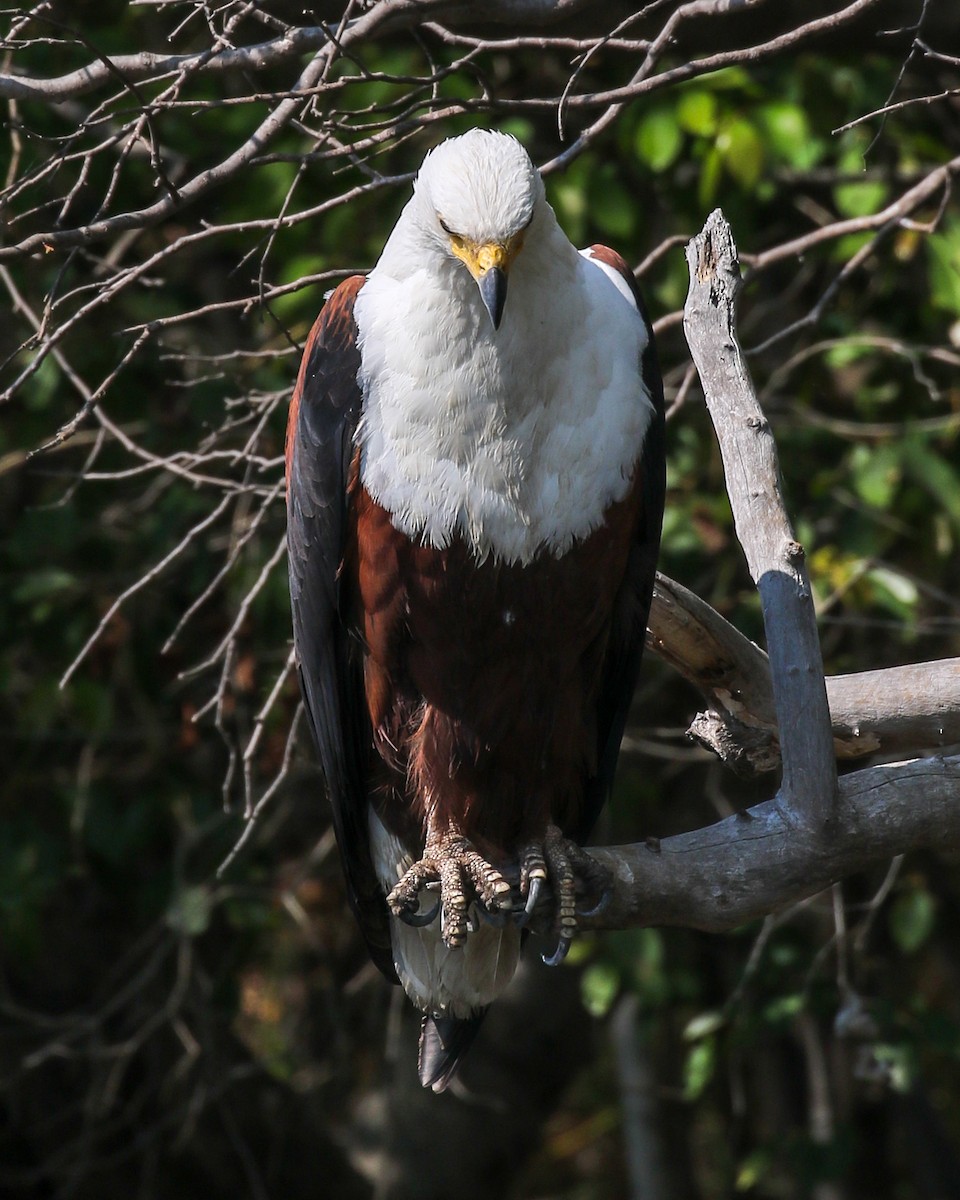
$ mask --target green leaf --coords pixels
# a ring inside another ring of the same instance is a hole
[[[53,355],[48,355],[25,386],[24,393],[27,407],[32,411],[38,412],[44,410],[60,393],[62,385],[62,372]]]
[[[589,206],[587,198],[587,181],[580,161],[564,176],[552,177],[548,180],[548,196],[568,237],[576,244],[582,243],[586,233]]]
[[[911,579],[888,567],[878,566],[868,571],[867,578],[879,593],[878,599],[897,615],[907,619],[913,616],[919,599],[918,589]]]
[[[763,142],[755,127],[743,118],[736,118],[724,126],[717,139],[717,147],[722,157],[724,164],[732,177],[746,189],[752,189],[759,180],[763,170],[765,155]]]
[[[617,239],[629,239],[633,232],[636,218],[636,205],[634,199],[616,179],[610,178],[601,180],[601,186],[591,189],[590,202],[590,215],[597,226],[603,233]]]
[[[748,71],[738,66],[733,66],[720,69],[702,77],[700,82],[708,82],[713,91],[741,91],[754,96],[760,94],[760,90],[753,81]]]
[[[708,150],[700,175],[698,190],[698,199],[704,207],[711,205],[716,197],[723,166],[723,158],[717,146],[715,145]]]
[[[960,528],[960,476],[951,464],[930,449],[918,436],[903,442],[901,447],[904,463],[915,481],[930,492],[939,508],[946,511]]]
[[[581,994],[584,1005],[594,1017],[603,1017],[610,1009],[619,990],[620,982],[619,972],[612,964],[605,962],[592,963],[584,972],[581,981]]]
[[[832,259],[837,262],[845,263],[873,239],[873,233],[866,231],[847,234],[834,242],[830,252]]]
[[[32,572],[13,589],[13,597],[18,603],[27,604],[37,600],[49,598],[72,588],[77,581],[73,574],[58,567],[51,566]]]
[[[698,90],[685,93],[681,98],[677,106],[677,122],[681,128],[692,135],[710,137],[716,133],[718,117],[718,105],[716,97],[712,92]]]
[[[716,1048],[715,1039],[711,1037],[696,1042],[692,1047],[685,1061],[683,1092],[685,1100],[695,1101],[703,1092],[713,1076],[716,1063]]]
[[[960,222],[954,221],[926,239],[929,258],[930,297],[933,304],[952,313],[960,314]]]
[[[670,109],[662,108],[651,111],[641,123],[637,132],[636,145],[637,152],[642,160],[656,173],[664,172],[675,160],[679,154],[683,143],[683,134],[674,114]]]
[[[917,951],[929,937],[935,923],[936,907],[934,898],[924,889],[918,887],[897,897],[891,906],[888,919],[891,934],[901,951],[906,954],[911,954]]]
[[[778,101],[763,106],[759,113],[769,147],[776,156],[798,170],[810,169],[821,156],[823,147],[821,141],[812,137],[807,116],[803,108],[796,104]]]
[[[773,1024],[789,1020],[796,1016],[804,1007],[804,996],[798,993],[779,997],[767,1004],[764,1010],[764,1018]]]
[[[523,117],[516,116],[505,118],[498,122],[498,128],[501,132],[510,134],[523,144],[529,145],[534,142],[536,134],[536,127],[532,121]]]
[[[863,180],[840,184],[834,190],[834,198],[838,211],[842,216],[851,218],[870,215],[880,210],[888,195],[887,185],[880,181]]]
[[[755,1150],[746,1156],[740,1165],[735,1182],[736,1191],[748,1191],[756,1186],[764,1177],[770,1169],[772,1158],[770,1151],[766,1147]]]
[[[893,1090],[902,1094],[910,1091],[915,1081],[916,1071],[912,1053],[907,1046],[890,1044],[876,1044],[871,1048],[873,1058],[886,1076],[886,1081]]]
[[[878,509],[888,510],[900,483],[902,472],[899,455],[895,446],[884,446],[874,449],[859,444],[851,456],[852,479],[856,492],[864,502]]]

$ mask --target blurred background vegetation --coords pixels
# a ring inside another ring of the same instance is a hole
[[[197,70],[167,96],[170,80],[119,73],[88,95],[6,95],[0,337],[5,407],[0,433],[0,762],[0,1193],[58,1197],[485,1196],[604,1200],[637,1194],[637,1157],[647,1164],[646,1200],[730,1197],[929,1200],[960,1195],[960,894],[953,853],[913,855],[728,936],[645,929],[582,939],[570,965],[552,974],[531,965],[479,1042],[461,1092],[434,1098],[415,1091],[413,1018],[368,963],[347,909],[312,748],[296,732],[280,483],[285,411],[303,340],[329,286],[374,262],[427,148],[477,123],[514,132],[541,164],[576,146],[548,175],[548,196],[575,243],[609,242],[636,265],[658,329],[669,405],[669,492],[661,566],[759,641],[760,610],[732,530],[718,453],[677,319],[687,289],[683,244],[721,204],[743,256],[740,335],[780,449],[788,503],[810,558],[829,673],[960,655],[960,213],[947,183],[890,221],[875,216],[960,154],[960,36],[952,1],[855,5],[860,15],[765,54],[748,53],[840,4],[752,4],[689,17],[603,130],[574,141],[607,106],[582,100],[627,85],[678,4],[572,6],[567,24],[504,24],[506,5],[430,5],[330,58],[323,89],[243,167],[164,216],[71,242],[63,233],[150,205],[223,160],[289,92],[316,47],[256,73]],[[7,13],[4,71],[47,79],[112,56],[248,45],[345,15],[336,4],[306,16],[292,3],[123,3],[106,0]],[[696,827],[773,794],[775,779],[740,783],[683,736],[699,699],[659,662],[647,660],[602,842],[628,842]],[[241,855],[218,877],[217,871],[266,793],[260,819]],[[31,458],[86,402],[88,413],[64,443]],[[678,69],[724,52],[734,58],[720,69]],[[819,229],[825,236],[798,253],[790,243]],[[349,7],[358,20],[387,5]]]

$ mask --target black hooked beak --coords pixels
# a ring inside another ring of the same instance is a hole
[[[501,268],[494,266],[487,269],[477,280],[482,300],[491,318],[495,330],[499,328],[501,322],[507,291],[507,275]]]

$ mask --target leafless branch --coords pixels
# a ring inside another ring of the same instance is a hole
[[[774,696],[780,729],[790,729],[790,737],[781,743],[784,793],[800,818],[819,825],[830,817],[835,783],[832,740],[823,669],[810,586],[803,553],[782,503],[779,466],[772,434],[758,403],[738,345],[735,329],[735,299],[740,284],[739,263],[729,227],[717,209],[708,220],[701,235],[691,241],[687,254],[691,283],[683,322],[718,437],[737,533],[761,598],[770,656]]]
[[[780,768],[778,726],[767,654],[701,599],[675,581],[658,574],[647,637],[648,648],[696,687],[708,704],[706,709],[695,717],[689,733],[732,768],[746,776]],[[960,659],[946,659],[825,678],[836,758],[847,760],[880,753],[888,757],[960,744]]]
[[[715,931],[728,930],[824,890],[836,880],[918,847],[957,848],[960,844],[960,756],[928,758],[864,769],[841,778],[829,830],[815,830],[797,822],[784,793],[709,827],[646,844],[590,851],[615,874],[616,884],[610,905],[601,916],[584,920],[584,927],[618,929],[639,925],[677,925]]]
[[[595,927],[620,928],[636,924],[678,924],[716,930],[730,928],[819,892],[846,875],[921,845],[960,846],[960,757],[934,757],[868,768],[837,780],[827,694],[809,586],[782,501],[775,448],[740,355],[735,328],[735,300],[740,272],[729,227],[718,210],[687,249],[690,284],[684,323],[720,443],[737,531],[761,597],[770,655],[773,706],[781,731],[783,782],[775,797],[710,827],[637,846],[595,851],[617,878],[610,908],[592,922]],[[738,643],[699,603],[661,579],[658,592],[667,620],[653,616],[651,630],[678,624],[676,594],[685,601],[679,623],[704,659],[716,658],[716,645]],[[909,693],[923,678],[923,707],[936,724],[940,701],[929,693],[939,685],[954,693],[947,704],[956,712],[959,687],[956,661],[904,669],[899,679]],[[761,651],[741,639],[733,679],[714,685],[732,709],[743,695],[766,694]],[[838,709],[856,691],[855,705],[868,710],[877,699],[876,683],[898,673],[876,672],[873,677],[850,677],[834,689]],[[863,734],[857,718],[850,732]],[[653,633],[654,648],[666,645]]]

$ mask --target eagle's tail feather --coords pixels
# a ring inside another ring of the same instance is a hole
[[[437,1093],[444,1091],[457,1071],[462,1060],[477,1034],[486,1010],[484,1009],[466,1019],[427,1014],[423,1017],[419,1047],[418,1070],[421,1084]]]

